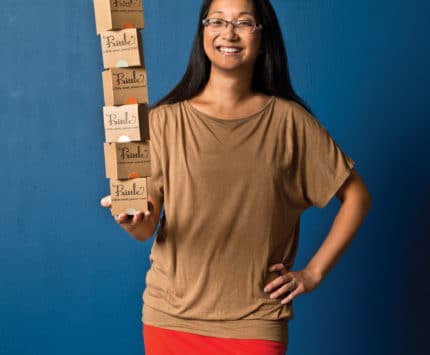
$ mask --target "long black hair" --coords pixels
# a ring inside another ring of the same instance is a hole
[[[286,51],[282,34],[276,14],[269,0],[252,0],[257,21],[263,26],[262,33],[262,50],[255,64],[252,86],[252,90],[271,96],[275,96],[295,101],[310,111],[304,101],[297,95],[292,86],[288,66],[288,61]],[[165,104],[171,104],[190,99],[199,94],[204,88],[208,82],[210,73],[211,65],[209,60],[205,53],[203,45],[203,35],[204,27],[201,22],[208,14],[210,6],[213,0],[204,0],[200,12],[197,31],[194,40],[187,68],[182,78],[176,86],[164,97],[152,106],[155,107]]]

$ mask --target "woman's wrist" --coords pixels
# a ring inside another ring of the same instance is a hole
[[[323,271],[320,267],[310,264],[309,264],[305,267],[304,271],[310,274],[312,279],[316,281],[318,284],[322,281],[325,276],[325,275]]]

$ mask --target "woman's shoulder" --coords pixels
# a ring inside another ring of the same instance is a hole
[[[150,118],[155,117],[153,118],[158,117],[161,119],[162,117],[166,117],[170,115],[174,115],[177,114],[181,104],[181,102],[177,102],[175,103],[158,105],[150,108],[149,113]]]
[[[286,128],[291,130],[295,132],[310,132],[319,131],[324,128],[321,122],[310,112],[302,105],[298,102],[290,99],[276,97],[276,101],[274,111],[275,116],[279,118],[284,121]]]
[[[169,130],[169,126],[172,130],[182,118],[183,114],[183,108],[184,101],[179,102],[157,105],[149,109],[148,119],[151,132],[166,132]]]
[[[293,114],[301,116],[309,116],[310,114],[306,109],[306,108],[299,103],[291,99],[288,99],[276,96],[275,99],[275,106],[277,110],[290,114]]]

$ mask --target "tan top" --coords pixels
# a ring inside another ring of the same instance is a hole
[[[149,194],[165,202],[167,238],[164,242],[154,242],[150,255],[152,265],[146,276],[146,288],[143,295],[143,320],[145,324],[217,337],[266,339],[288,343],[288,320],[293,318],[292,305],[281,305],[280,299],[271,300],[262,288],[270,281],[277,277],[279,273],[266,271],[269,265],[282,262],[289,268],[293,266],[298,246],[300,214],[311,205],[324,207],[349,175],[354,162],[344,154],[320,123],[299,105],[293,102],[273,97],[260,112],[245,118],[228,120],[213,118],[197,110],[187,101],[159,107],[150,112],[152,176],[149,180]]]

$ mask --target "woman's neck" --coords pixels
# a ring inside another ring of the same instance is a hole
[[[191,101],[197,104],[206,106],[220,115],[226,114],[228,115],[237,110],[256,96],[252,89],[252,76],[247,73],[235,72],[237,73],[228,72],[212,69],[210,75],[208,82],[202,92]]]
[[[231,75],[231,73],[220,72],[216,73],[213,69],[208,82],[202,93],[206,92],[209,97],[216,98],[221,102],[228,102],[237,103],[249,97],[252,93],[252,76],[248,75],[239,75],[241,74]]]
[[[200,94],[189,100],[194,107],[203,112],[214,117],[229,119],[245,117],[253,114],[265,106],[270,97],[261,93],[258,93],[252,90],[252,71],[248,68],[242,68],[236,71],[227,71],[212,67],[208,82],[203,90]]]

